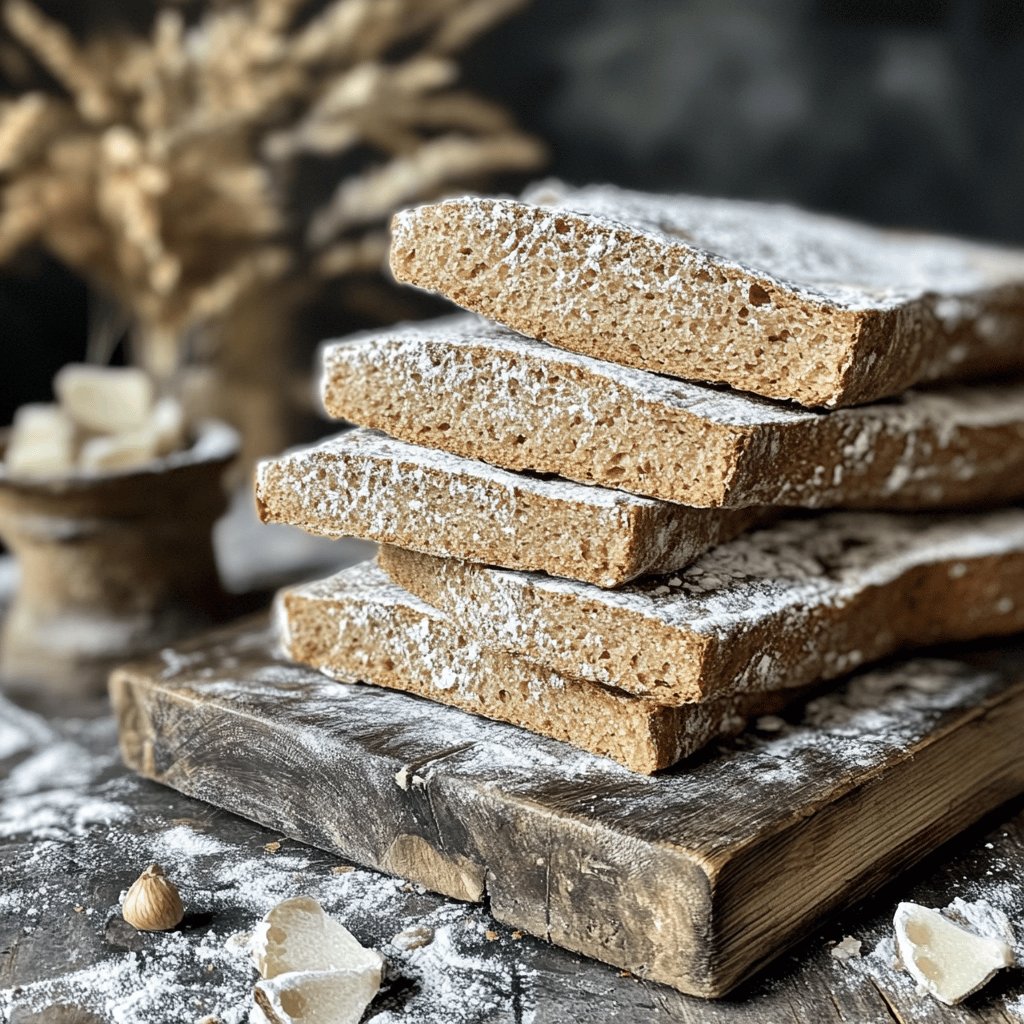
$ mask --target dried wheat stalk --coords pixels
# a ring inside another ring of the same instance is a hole
[[[276,283],[293,295],[295,279],[340,275],[380,266],[385,246],[382,224],[394,207],[472,184],[499,170],[531,170],[543,156],[536,141],[518,131],[499,107],[458,88],[454,54],[523,0],[334,0],[325,5],[304,0],[207,0],[189,17],[184,6],[161,6],[147,36],[124,31],[78,40],[27,0],[4,0],[0,9],[8,33],[21,52],[2,40],[0,68],[23,74],[26,54],[60,86],[0,95],[0,261],[31,244],[42,244],[131,313],[142,348],[136,355],[160,375],[173,374],[195,329],[225,316],[255,290]],[[371,153],[328,197],[298,196],[299,161]]]

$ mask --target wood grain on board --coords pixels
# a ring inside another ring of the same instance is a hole
[[[264,621],[213,634],[117,671],[111,684],[125,761],[142,774],[298,839],[460,899],[487,901],[496,920],[688,993],[720,997],[805,934],[819,917],[865,895],[1024,787],[1024,659],[1012,643],[950,658],[919,658],[860,675],[802,708],[783,729],[752,733],[701,761],[649,779],[566,745],[391,690],[338,684],[277,659]]]

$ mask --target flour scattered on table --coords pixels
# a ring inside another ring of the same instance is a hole
[[[1003,1004],[1004,1011],[1010,1020],[1020,1021],[1024,1022],[1024,994],[1006,999]]]
[[[49,724],[4,702],[0,712],[0,749],[19,759],[0,781],[0,835],[25,842],[27,870],[0,890],[0,933],[4,920],[18,920],[20,939],[63,929],[68,944],[100,962],[0,991],[0,1020],[27,1018],[43,1020],[54,1007],[73,1007],[112,1024],[173,1020],[187,1024],[210,1016],[222,1024],[246,1024],[258,975],[252,965],[249,932],[272,906],[287,898],[308,894],[368,947],[386,948],[387,958],[381,990],[366,1014],[367,1024],[474,1024],[501,1016],[514,1001],[530,1014],[530,945],[521,944],[521,962],[496,953],[483,936],[491,921],[485,910],[411,888],[400,880],[352,867],[336,874],[337,856],[296,845],[268,858],[262,846],[270,837],[254,824],[248,839],[230,842],[206,833],[206,819],[220,814],[197,804],[197,820],[166,822],[167,791],[128,775],[117,765],[114,723],[105,719]],[[189,913],[177,931],[141,934],[122,923],[118,899],[139,869],[157,859],[180,886]],[[81,888],[67,888],[67,858],[74,858]],[[61,884],[39,881],[51,876]]]
[[[4,732],[8,749],[27,754],[10,770],[0,785],[0,837],[9,838],[21,836],[31,840],[67,840],[87,834],[92,827],[126,820],[130,815],[130,809],[119,801],[108,798],[102,787],[94,788],[89,786],[108,765],[107,759],[94,757],[83,747],[69,740],[61,740],[46,728],[40,720],[17,709],[9,717],[6,702],[0,711],[5,722]]]
[[[27,942],[19,967],[22,988],[0,990],[0,1019],[47,1020],[54,1006],[69,1006],[113,1024],[174,1020],[189,1024],[213,1016],[221,1024],[245,1024],[256,979],[247,934],[279,900],[307,894],[350,930],[361,944],[382,950],[387,961],[380,990],[363,1024],[492,1024],[509,1019],[510,1006],[526,1021],[550,1004],[535,964],[550,978],[553,955],[578,996],[599,1005],[615,999],[616,973],[513,932],[512,941],[487,941],[496,926],[485,909],[423,892],[397,879],[339,864],[337,856],[288,842],[272,857],[262,847],[275,835],[125,773],[117,762],[115,729],[110,718],[46,723],[16,708],[9,716],[0,698],[0,736],[11,756],[0,777],[0,834],[8,838],[24,869],[0,887],[0,945]],[[835,965],[829,984],[859,1000],[879,989],[901,1006],[920,1002],[914,980],[897,965],[891,927],[878,921],[830,948],[820,945],[820,958]],[[140,936],[121,922],[118,895],[154,859],[178,882],[189,911],[179,931]],[[986,903],[1018,925],[1024,922],[1024,884],[1014,858],[999,855],[1010,835],[996,836],[979,870],[967,869],[957,889],[964,904]],[[771,760],[758,759],[759,771],[784,775],[787,756],[808,730],[790,722],[780,734],[746,738],[748,745],[771,752]],[[877,715],[869,699],[862,708],[854,693],[843,709],[829,711],[830,741],[855,765],[847,716]],[[59,931],[63,947],[79,950],[78,970],[50,961],[50,977],[33,981],[24,968]],[[769,978],[759,990],[769,1017],[790,990]],[[1024,1022],[1024,1000],[1016,994],[1002,1001],[1007,1017]],[[927,892],[923,881],[906,896],[940,905],[949,899]],[[840,962],[829,958],[852,938],[862,953]],[[915,712],[911,693],[901,710],[904,718]],[[878,716],[883,736],[895,726],[888,718]],[[632,783],[626,770],[614,770],[614,780]],[[532,772],[547,769],[547,759],[530,763]],[[958,681],[937,673],[955,692]],[[666,990],[666,1013],[677,997]],[[1024,963],[1019,940],[1014,955]],[[51,756],[60,744],[65,758]],[[741,774],[734,784],[752,784]]]
[[[152,859],[161,862],[167,860],[206,856],[223,855],[234,851],[232,847],[210,836],[199,833],[184,825],[179,825],[171,828],[154,839],[151,848]]]

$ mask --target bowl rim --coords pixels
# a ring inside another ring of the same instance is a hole
[[[239,432],[225,421],[206,419],[195,424],[192,445],[129,468],[100,471],[76,468],[67,473],[53,475],[25,476],[9,473],[3,457],[11,427],[0,428],[0,488],[37,493],[63,493],[88,490],[114,482],[143,481],[174,472],[209,465],[227,465],[239,454],[241,443]]]

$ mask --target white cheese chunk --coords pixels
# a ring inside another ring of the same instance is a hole
[[[904,967],[923,990],[947,1005],[955,1005],[982,987],[1000,970],[1013,964],[1015,955],[1008,941],[1000,937],[979,935],[956,923],[938,910],[911,903],[903,902],[898,905],[894,918],[897,951]]]

